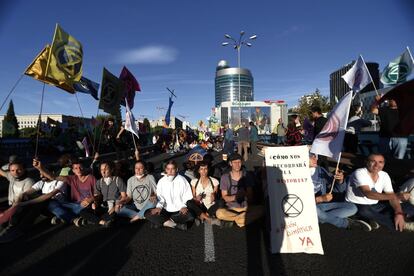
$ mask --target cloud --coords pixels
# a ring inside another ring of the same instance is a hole
[[[116,55],[115,60],[116,63],[125,64],[166,64],[174,62],[177,58],[178,54],[178,50],[168,46],[157,45],[153,46],[148,46],[135,49],[126,50]]]
[[[304,28],[306,27],[298,26],[294,25],[296,26],[292,26],[280,33],[275,36],[278,37],[282,37],[290,35],[294,33],[301,32],[302,32],[306,29]]]

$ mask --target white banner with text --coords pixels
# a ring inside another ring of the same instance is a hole
[[[272,253],[309,253],[324,254],[320,236],[313,185],[310,174],[309,165],[309,151],[307,146],[294,146],[292,147],[267,147],[265,150],[265,157],[267,177],[267,183],[271,221],[270,239]]]

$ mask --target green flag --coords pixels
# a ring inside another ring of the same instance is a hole
[[[410,74],[412,70],[413,66],[413,60],[411,56],[408,47],[404,52],[404,53],[399,56],[388,64],[384,69],[381,76],[381,82],[385,85],[389,85],[387,86],[399,84],[406,81],[407,78]]]
[[[112,74],[105,68],[103,70],[103,76],[101,88],[101,95],[99,103],[99,108],[112,115],[116,115],[119,110],[119,108],[124,89],[122,81]]]

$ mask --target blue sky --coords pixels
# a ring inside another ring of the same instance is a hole
[[[409,0],[369,1],[358,0],[338,1],[246,1],[220,0],[200,1],[188,0],[166,1],[134,1],[130,0],[114,1],[21,1],[1,0],[0,5],[0,99],[1,103],[15,82],[26,67],[46,44],[51,42],[56,22],[82,43],[84,51],[84,76],[100,83],[104,66],[118,76],[123,65],[127,66],[141,84],[142,92],[136,96],[133,112],[136,118],[144,115],[152,119],[165,113],[156,109],[168,105],[167,87],[175,89],[177,97],[171,114],[188,116],[191,122],[206,118],[214,104],[214,82],[215,68],[219,60],[225,59],[237,67],[236,51],[229,47],[221,47],[225,33],[235,36],[243,29],[247,35],[258,34],[252,48],[241,48],[241,66],[250,69],[254,77],[255,100],[274,99],[285,99],[291,107],[296,104],[299,97],[318,88],[325,94],[329,95],[329,74],[362,54],[366,61],[378,62],[382,68],[403,51],[407,45],[414,50],[414,6]],[[42,83],[25,76],[12,95],[17,114],[39,113]],[[46,86],[44,113],[80,114],[75,97],[51,86]],[[97,101],[88,95],[78,93],[85,116],[97,115]],[[6,113],[7,104],[0,113]]]

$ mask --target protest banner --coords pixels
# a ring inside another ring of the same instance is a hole
[[[267,183],[271,221],[270,238],[272,253],[310,253],[323,254],[323,250],[320,235],[314,194],[314,190],[309,169],[309,152],[307,146],[297,146],[293,147],[269,147],[265,149],[265,157],[267,177]]]

